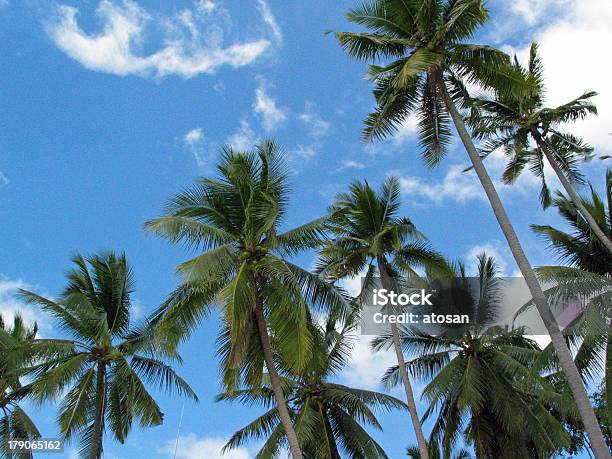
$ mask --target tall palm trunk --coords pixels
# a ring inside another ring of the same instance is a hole
[[[420,451],[421,459],[429,459],[427,442],[424,436],[422,426],[418,414],[414,397],[401,346],[399,332],[396,324],[392,323],[391,328],[393,346],[396,354],[400,376],[404,387],[409,411],[414,429],[416,434],[418,446]],[[383,256],[377,256],[377,263],[383,287],[391,292],[394,288],[387,270],[386,261]]]
[[[280,419],[288,439],[289,447],[293,459],[302,459],[302,455],[297,436],[293,426],[291,418],[282,389],[280,378],[275,368],[270,341],[265,320],[263,308],[263,303],[258,291],[256,294],[256,305],[255,314],[265,361],[271,384],[275,397]]]
[[[561,169],[555,157],[554,157],[547,144],[538,132],[534,130],[532,133],[538,146],[542,149],[548,161],[555,172],[561,183],[579,212],[587,222],[593,232],[606,248],[612,256],[612,242],[609,237],[605,234],[596,221],[584,205],[578,194],[569,180]]]
[[[475,171],[485,192],[515,260],[528,286],[536,306],[550,336],[562,369],[568,382],[595,455],[599,459],[609,459],[610,455],[598,422],[579,373],[557,323],[548,306],[547,301],[535,274],[528,260],[491,179],[475,147],[458,110],[449,94],[440,75],[436,82],[459,135],[468,153]]]
[[[90,459],[98,459],[101,457],[103,449],[102,440],[104,421],[104,413],[106,389],[105,387],[106,371],[106,364],[101,361],[97,363],[96,388],[96,400],[95,413],[92,436],[92,448],[90,454]]]

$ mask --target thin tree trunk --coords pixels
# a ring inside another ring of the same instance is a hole
[[[534,137],[539,147],[541,148],[564,188],[579,212],[587,222],[593,232],[612,256],[612,242],[609,237],[605,234],[596,221],[584,205],[581,199],[570,182],[561,169],[557,161],[554,157],[545,141],[542,138],[539,133],[533,132]]]
[[[405,391],[408,406],[420,453],[422,459],[429,459],[428,446],[426,441],[418,414],[414,397],[401,346],[399,332],[396,324],[392,323],[391,328],[393,345],[398,363],[400,375]],[[378,267],[383,287],[388,290],[393,290],[393,284],[389,278],[384,257],[380,256],[377,259]]]
[[[605,442],[603,435],[579,373],[557,323],[548,306],[547,301],[535,274],[527,258],[491,179],[478,153],[466,128],[462,118],[448,92],[443,80],[438,75],[437,84],[443,97],[446,106],[453,120],[454,124],[471,160],[474,169],[481,183],[515,260],[528,286],[534,302],[550,336],[561,366],[571,390],[593,450],[597,459],[610,459],[610,454]]]
[[[256,297],[256,306],[255,313],[265,361],[273,391],[275,396],[279,416],[287,437],[291,454],[294,459],[302,459],[302,455],[297,436],[293,426],[291,418],[282,389],[280,378],[275,368],[270,341],[267,330],[261,298],[257,292]]]
[[[92,437],[92,449],[90,455],[90,459],[98,459],[101,457],[103,449],[102,440],[104,421],[104,416],[105,398],[106,392],[105,388],[106,366],[104,362],[98,362],[96,381],[96,399],[95,414]]]

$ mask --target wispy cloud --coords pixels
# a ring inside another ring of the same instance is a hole
[[[278,44],[282,43],[283,37],[282,31],[276,19],[268,5],[265,0],[258,0],[258,7],[261,13],[262,17],[264,21],[269,27],[271,32],[274,39]]]
[[[213,459],[251,459],[253,456],[249,453],[247,449],[242,447],[234,448],[224,453],[222,450],[228,439],[216,437],[198,437],[194,432],[178,437],[178,448],[176,448],[176,459],[198,459],[202,458]],[[169,457],[174,457],[175,446],[176,444],[175,440],[169,440],[163,451],[169,455]]]
[[[315,139],[319,139],[325,136],[328,132],[331,126],[329,122],[321,118],[315,111],[315,104],[309,101],[306,102],[304,112],[300,114],[300,119],[306,126],[310,135]]]
[[[1,186],[5,185],[9,183],[9,180],[5,174],[1,171],[0,172],[0,186]]]
[[[364,163],[357,161],[349,159],[345,159],[340,161],[340,166],[341,164],[340,170],[347,169],[363,169],[367,166]]]
[[[253,111],[260,117],[263,128],[269,132],[275,130],[276,128],[287,120],[287,110],[278,106],[274,98],[273,98],[268,94],[264,83],[262,82],[255,92],[255,100],[253,104]]]
[[[251,127],[247,119],[243,118],[240,123],[240,127],[232,134],[228,137],[227,142],[231,147],[237,150],[243,151],[252,149],[258,140],[257,136]]]
[[[49,318],[45,315],[36,307],[23,303],[14,296],[18,289],[27,289],[32,290],[32,287],[20,279],[12,279],[0,276],[0,315],[6,324],[11,324],[15,315],[19,315],[29,324],[37,323],[43,335],[47,333],[52,327]]]
[[[207,153],[207,150],[203,131],[199,126],[190,130],[182,136],[182,141],[185,146],[192,154],[196,162],[199,167],[204,167],[210,163],[211,155]]]
[[[172,75],[189,78],[202,74],[211,74],[224,65],[236,68],[251,64],[271,46],[270,40],[264,38],[224,45],[223,29],[217,24],[210,24],[211,16],[217,9],[213,1],[199,1],[193,10],[185,9],[170,17],[156,18],[133,0],[124,0],[121,4],[108,0],[101,0],[96,11],[103,24],[102,32],[90,34],[81,28],[77,20],[78,10],[71,6],[59,5],[57,19],[46,25],[49,35],[60,49],[88,69],[121,76],[132,75],[161,77]],[[136,51],[144,45],[147,27],[152,22],[164,29],[163,45],[159,50],[147,55],[138,55]],[[271,19],[263,17],[266,24]]]

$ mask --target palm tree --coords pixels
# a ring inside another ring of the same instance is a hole
[[[30,388],[32,397],[37,401],[62,399],[58,423],[62,434],[69,442],[75,435],[81,438],[81,455],[93,459],[101,458],[103,449],[103,437],[107,422],[114,438],[121,443],[125,441],[134,420],[138,420],[141,427],[161,425],[163,418],[163,412],[147,389],[147,385],[157,386],[171,394],[176,392],[197,401],[196,395],[186,382],[162,359],[166,357],[180,358],[175,354],[169,354],[158,348],[154,339],[137,328],[132,328],[130,323],[131,301],[134,285],[132,272],[123,253],[108,252],[86,257],[76,254],[72,259],[74,266],[67,274],[67,286],[56,301],[25,290],[20,290],[19,296],[30,303],[37,304],[57,321],[59,328],[69,335],[70,339],[36,339],[25,348],[30,364],[23,374],[35,378]]]
[[[315,339],[315,351],[308,366],[301,375],[285,374],[282,383],[296,422],[296,431],[305,456],[323,459],[340,459],[342,450],[350,457],[369,459],[388,458],[384,451],[360,424],[382,430],[373,410],[406,409],[406,405],[396,398],[376,392],[348,387],[330,381],[345,365],[350,356],[354,327],[352,319],[339,330],[336,319],[330,317],[323,326],[316,326],[313,332]],[[220,395],[217,400],[237,400],[250,406],[257,405],[267,409],[265,413],[234,434],[225,447],[229,449],[237,447],[252,439],[266,440],[256,458],[276,458],[286,440],[274,402],[274,395],[268,381],[262,388],[250,388]]]
[[[383,184],[379,192],[372,189],[368,183],[355,181],[350,185],[348,193],[339,194],[330,209],[329,230],[333,238],[322,248],[319,272],[336,279],[348,276],[357,276],[367,268],[367,272],[363,284],[363,293],[372,282],[376,264],[384,288],[391,291],[395,290],[394,283],[400,274],[415,274],[413,268],[420,266],[433,266],[443,259],[429,248],[424,237],[409,219],[398,216],[401,204],[398,178],[390,177]],[[410,381],[405,368],[396,324],[391,324],[394,348],[396,353],[411,419],[423,457],[427,457],[427,448],[418,414]]]
[[[566,298],[580,298],[583,305],[582,310],[570,325],[576,332],[567,333],[567,339],[576,349],[575,362],[584,379],[594,382],[603,371],[602,397],[609,406],[612,396],[612,332],[609,325],[610,307],[612,300],[612,257],[600,240],[594,237],[590,227],[572,201],[558,192],[553,204],[572,231],[566,232],[548,225],[532,225],[532,229],[549,243],[549,247],[558,257],[561,262],[570,266],[544,266],[537,270],[543,281],[552,283],[551,294],[560,297],[560,304],[567,304]],[[612,235],[612,171],[606,173],[606,199],[602,199],[597,192],[591,189],[591,199],[581,198],[582,205],[608,235]],[[605,419],[599,420],[605,427]]]
[[[148,222],[146,229],[173,242],[202,248],[203,253],[180,265],[178,269],[184,280],[157,312],[155,321],[169,338],[178,342],[206,316],[214,305],[220,306],[222,315],[219,353],[222,361],[223,381],[227,391],[234,391],[242,381],[250,388],[261,385],[265,364],[279,414],[294,459],[301,459],[302,455],[275,363],[275,355],[288,370],[299,373],[307,365],[313,346],[309,306],[348,310],[349,306],[341,291],[285,259],[318,244],[324,229],[324,218],[284,232],[280,231],[288,203],[288,188],[284,159],[273,142],[266,141],[259,144],[254,152],[235,152],[230,147],[223,149],[221,159],[217,166],[218,178],[201,178],[195,186],[175,196],[170,202],[165,216]]]
[[[537,52],[537,44],[531,46],[528,67],[524,70],[515,57],[515,67],[525,73],[527,80],[535,85],[534,91],[523,97],[498,92],[494,98],[479,98],[474,100],[476,108],[472,121],[474,136],[491,139],[486,143],[484,150],[485,156],[501,147],[509,159],[508,165],[502,176],[505,183],[513,183],[523,171],[526,166],[542,180],[541,202],[545,208],[551,204],[550,194],[545,178],[543,157],[547,159],[574,205],[591,230],[612,256],[612,241],[582,202],[572,183],[583,184],[584,181],[575,164],[589,159],[592,149],[580,139],[571,134],[559,131],[558,126],[564,123],[584,118],[589,114],[597,114],[597,108],[589,101],[597,93],[586,92],[572,101],[554,108],[544,107],[544,81],[542,64]],[[535,143],[535,148],[531,147],[531,142]]]
[[[30,327],[25,324],[21,316],[16,315],[13,320],[12,327],[8,327],[0,317],[0,350],[3,355],[0,365],[0,407],[2,411],[0,419],[0,437],[3,441],[0,445],[0,458],[16,458],[31,459],[33,454],[29,451],[9,451],[8,446],[8,440],[13,439],[31,440],[40,437],[40,433],[35,424],[19,404],[27,394],[27,388],[23,387],[20,382],[21,367],[20,350],[23,345],[34,340],[37,333],[37,328],[36,324]]]
[[[482,255],[478,259],[478,275],[475,283],[467,276],[463,264],[455,265],[455,277],[435,277],[427,279],[439,298],[444,297],[446,301],[433,300],[434,304],[448,306],[449,301],[456,304],[456,309],[468,312],[472,319],[469,326],[461,330],[442,325],[436,335],[430,335],[417,328],[402,329],[401,341],[404,351],[415,357],[406,364],[413,377],[429,381],[422,394],[431,402],[422,419],[437,414],[430,439],[430,449],[442,452],[443,457],[448,457],[462,436],[474,447],[477,457],[513,458],[546,457],[569,443],[569,438],[562,425],[550,411],[555,408],[559,419],[572,419],[573,402],[555,391],[553,386],[531,370],[541,351],[536,343],[524,337],[522,329],[508,331],[495,324],[500,312],[502,279],[496,277],[496,265],[492,258]],[[401,381],[397,367],[391,367],[383,379],[390,388]],[[377,350],[389,345],[392,338],[384,336],[375,340],[374,345]]]
[[[365,120],[364,139],[382,138],[396,131],[398,126],[414,113],[418,116],[420,142],[423,148],[422,157],[432,167],[441,161],[451,138],[450,121],[454,124],[522,275],[525,279],[538,310],[547,328],[595,451],[598,458],[608,458],[607,448],[583,383],[554,317],[548,307],[545,296],[490,177],[472,140],[459,110],[469,107],[469,94],[464,85],[465,80],[503,93],[510,92],[525,94],[533,89],[510,63],[510,58],[504,53],[488,46],[466,43],[489,18],[484,0],[368,0],[347,13],[348,21],[367,27],[371,32],[337,32],[336,36],[342,47],[353,57],[368,61],[392,59],[388,66],[369,65],[369,76],[376,86],[374,92],[378,107]]]

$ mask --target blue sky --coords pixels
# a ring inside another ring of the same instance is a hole
[[[0,0],[0,309],[6,317],[18,310],[40,324],[43,336],[58,333],[38,310],[19,304],[11,295],[21,285],[52,296],[62,288],[71,252],[89,253],[102,249],[125,250],[137,276],[137,314],[141,317],[157,306],[177,282],[173,268],[191,254],[142,233],[143,221],[159,215],[166,198],[199,176],[210,173],[220,144],[249,148],[258,139],[272,137],[284,148],[293,171],[293,198],[287,225],[295,225],[321,215],[336,194],[354,178],[366,177],[376,185],[391,173],[401,177],[405,212],[440,251],[450,257],[470,260],[483,249],[496,256],[508,276],[517,271],[473,174],[461,174],[468,158],[457,144],[441,167],[430,171],[419,162],[413,121],[409,120],[394,139],[366,147],[359,141],[361,121],[373,104],[362,63],[349,61],[325,30],[347,30],[343,14],[354,2],[233,1],[29,0]],[[532,38],[541,43],[549,84],[549,101],[559,103],[592,88],[599,91],[600,116],[575,127],[600,153],[609,152],[612,127],[612,95],[604,76],[611,66],[585,45],[592,40],[611,41],[612,6],[605,0],[495,1],[491,22],[476,38],[522,55]],[[179,370],[200,394],[200,404],[186,403],[178,458],[218,457],[218,445],[258,413],[240,406],[212,403],[218,388],[214,346],[218,321],[211,317],[181,350],[186,364]],[[534,265],[552,262],[542,243],[528,230],[531,223],[560,223],[553,211],[542,212],[537,203],[538,181],[525,174],[514,187],[500,186],[501,196]],[[107,457],[171,457],[169,449],[176,436],[182,403],[159,396],[166,415],[164,426],[132,433],[125,447],[107,442]],[[354,358],[341,379],[347,383],[377,388],[377,380],[391,360],[389,355],[372,355],[363,339],[357,342]],[[392,457],[400,457],[408,444],[415,443],[406,415],[382,415],[383,433],[373,434]],[[45,434],[55,434],[54,409],[49,405],[33,415]],[[589,178],[601,189],[605,165],[599,161],[584,167]],[[236,459],[253,457],[257,444],[224,456]],[[494,157],[487,164],[493,176],[498,179],[504,158]],[[313,264],[312,254],[299,258],[304,267]]]

